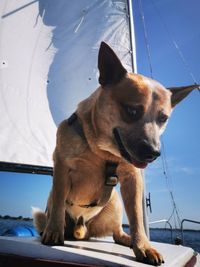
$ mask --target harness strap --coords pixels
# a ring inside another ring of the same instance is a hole
[[[79,119],[76,113],[73,113],[67,120],[67,122],[69,126],[73,126],[74,130],[77,132],[80,137],[86,140],[86,139],[81,123],[79,120]]]
[[[105,185],[108,186],[116,186],[118,182],[118,176],[116,175],[116,171],[118,164],[114,162],[110,161],[106,161],[105,170]]]
[[[104,172],[105,180],[105,186],[103,191],[102,196],[99,201],[94,201],[91,203],[87,205],[80,205],[80,207],[87,208],[89,208],[97,206],[103,206],[107,203],[111,196],[112,191],[114,186],[116,186],[118,182],[118,177],[116,174],[116,169],[118,165],[117,163],[109,161],[106,161],[105,164],[105,174]],[[84,133],[83,128],[79,119],[76,113],[73,113],[67,120],[68,125],[73,127],[74,129],[80,137],[86,140],[85,134]],[[70,202],[70,206],[74,204]]]

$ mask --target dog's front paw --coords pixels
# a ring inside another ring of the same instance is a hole
[[[133,249],[137,260],[144,263],[149,264],[156,266],[158,266],[165,262],[164,261],[162,255],[155,249],[150,246],[141,246],[143,247],[134,246]]]
[[[46,245],[64,245],[64,231],[63,231],[60,229],[56,227],[53,227],[47,226],[42,235],[41,242]]]

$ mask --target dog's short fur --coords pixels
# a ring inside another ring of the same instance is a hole
[[[64,244],[64,238],[73,237],[77,239],[87,239],[91,237],[100,237],[112,234],[115,242],[132,247],[138,260],[147,263],[158,265],[163,262],[162,256],[152,247],[145,233],[143,222],[142,197],[143,193],[143,185],[140,168],[144,168],[160,155],[160,136],[164,130],[168,119],[174,106],[193,90],[198,85],[167,89],[156,81],[138,74],[128,73],[112,50],[106,43],[102,42],[99,53],[98,64],[100,75],[99,80],[100,86],[91,96],[80,103],[76,111],[77,116],[84,133],[84,139],[73,126],[64,121],[60,124],[57,134],[57,143],[54,155],[54,168],[53,187],[49,197],[46,214],[38,210],[34,214],[34,221],[38,231],[42,233],[42,244]],[[105,180],[105,165],[107,161],[118,163],[116,172],[119,178],[120,187],[125,209],[129,220],[130,228],[130,236],[125,233],[122,228],[122,206],[117,191],[113,189],[109,199],[106,203],[98,205],[98,201],[102,198],[103,193],[106,189]],[[96,201],[97,206],[81,207]]]

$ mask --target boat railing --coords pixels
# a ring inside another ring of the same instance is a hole
[[[169,225],[171,232],[170,230],[171,234],[171,243],[173,243],[173,229],[171,223],[166,219],[162,219],[160,220],[149,222],[149,225],[154,224],[161,223],[165,223]]]
[[[184,231],[183,226],[184,222],[190,222],[191,223],[200,224],[200,221],[198,221],[187,219],[183,219],[181,222],[181,236],[183,246],[184,244]]]

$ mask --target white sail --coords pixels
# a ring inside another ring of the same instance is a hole
[[[1,20],[0,25],[0,154],[0,161],[24,164],[47,166],[52,166],[52,153],[55,146],[56,131],[58,124],[75,110],[78,102],[86,97],[98,87],[98,79],[97,58],[100,42],[105,41],[114,49],[128,71],[132,71],[132,56],[135,55],[133,40],[130,35],[130,22],[128,12],[128,0],[76,0],[72,1],[62,0],[57,1],[47,0],[37,0],[33,1],[23,0],[0,0],[0,7]]]

